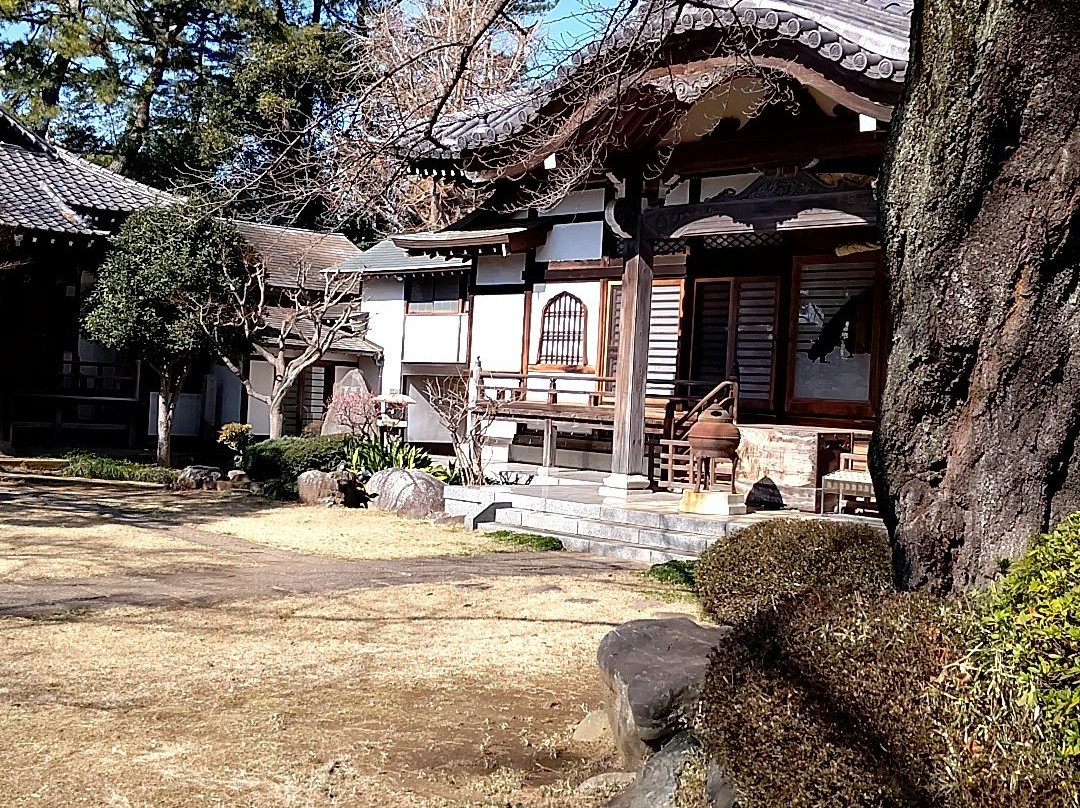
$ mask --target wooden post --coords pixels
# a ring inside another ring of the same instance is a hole
[[[653,275],[652,241],[641,236],[639,225],[624,265],[620,317],[620,339],[616,371],[612,460],[611,475],[605,479],[602,493],[612,496],[624,495],[628,492],[647,488],[649,484],[648,473],[645,462],[645,398]]]
[[[553,419],[546,419],[544,422],[542,456],[542,465],[545,470],[552,470],[556,465],[557,429]]]

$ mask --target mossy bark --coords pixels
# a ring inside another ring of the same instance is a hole
[[[1073,0],[923,0],[917,4],[913,26],[913,63],[896,121],[882,185],[882,206],[894,326],[887,384],[872,466],[885,518],[894,540],[896,571],[901,585],[945,591],[967,588],[988,578],[1000,558],[1021,554],[1031,536],[1080,506],[1080,458],[1075,450],[1080,427],[1080,69],[1080,2]]]

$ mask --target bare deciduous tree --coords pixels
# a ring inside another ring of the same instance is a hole
[[[305,288],[303,267],[298,269],[296,288],[284,289],[270,284],[263,262],[254,262],[229,276],[229,299],[202,301],[198,307],[200,324],[209,336],[222,363],[241,380],[249,396],[269,406],[270,438],[281,437],[284,426],[284,405],[286,396],[305,370],[317,362],[342,339],[352,335],[362,328],[360,313],[359,276],[351,273],[323,273],[323,287],[319,289]],[[257,390],[251,379],[249,351],[271,365],[273,375],[269,391]]]
[[[450,434],[457,465],[465,485],[483,485],[486,479],[485,470],[486,465],[483,453],[489,428],[499,415],[499,401],[477,394],[477,371],[463,371],[456,375],[429,378],[426,385],[428,402],[442,424]]]

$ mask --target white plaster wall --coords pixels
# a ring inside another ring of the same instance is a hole
[[[546,243],[536,251],[536,260],[543,262],[575,260],[590,260],[602,257],[604,222],[598,221],[555,225],[548,235]]]
[[[451,438],[449,432],[443,425],[428,400],[427,376],[409,376],[404,379],[404,392],[415,400],[417,404],[409,405],[406,432],[406,439],[411,442],[424,443],[449,443]]]
[[[247,422],[252,425],[252,434],[258,436],[269,436],[269,408],[267,404],[249,396],[248,401],[248,415]],[[269,363],[259,360],[250,360],[249,379],[252,386],[257,392],[269,394],[272,388],[273,376],[273,368]]]
[[[704,178],[701,181],[701,199],[704,201],[725,191],[731,191],[738,194],[763,175],[757,172],[750,173]]]
[[[547,210],[541,211],[541,215],[559,215],[603,211],[605,203],[605,189],[596,189],[577,191],[569,193],[553,207]]]
[[[174,412],[172,435],[179,437],[199,436],[202,418],[204,399],[203,394],[194,394],[182,394],[178,397]],[[157,421],[159,394],[153,391],[150,396],[150,403],[148,425],[148,435],[157,436]]]
[[[415,314],[404,316],[404,344],[400,361],[416,363],[462,363],[466,361],[466,350],[468,335],[468,315],[436,314]]]
[[[405,315],[404,283],[390,278],[365,280],[361,310],[369,313],[369,329],[366,338],[383,348],[383,362],[378,380],[364,368],[364,374],[375,393],[386,394],[401,391],[401,369],[403,334]]]
[[[669,190],[664,200],[665,206],[684,205],[689,203],[689,198],[690,182],[684,180]]]
[[[476,258],[476,286],[504,284],[517,284],[522,282],[525,265],[525,254],[515,254],[506,256],[484,256]]]
[[[472,344],[471,367],[479,360],[484,370],[516,372],[521,371],[525,301],[524,294],[484,295],[477,294],[473,301]]]

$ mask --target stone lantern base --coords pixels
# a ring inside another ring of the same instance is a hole
[[[679,507],[680,512],[696,514],[726,516],[747,514],[747,508],[745,503],[746,497],[742,494],[717,491],[702,491],[698,492],[687,490],[683,492]]]

